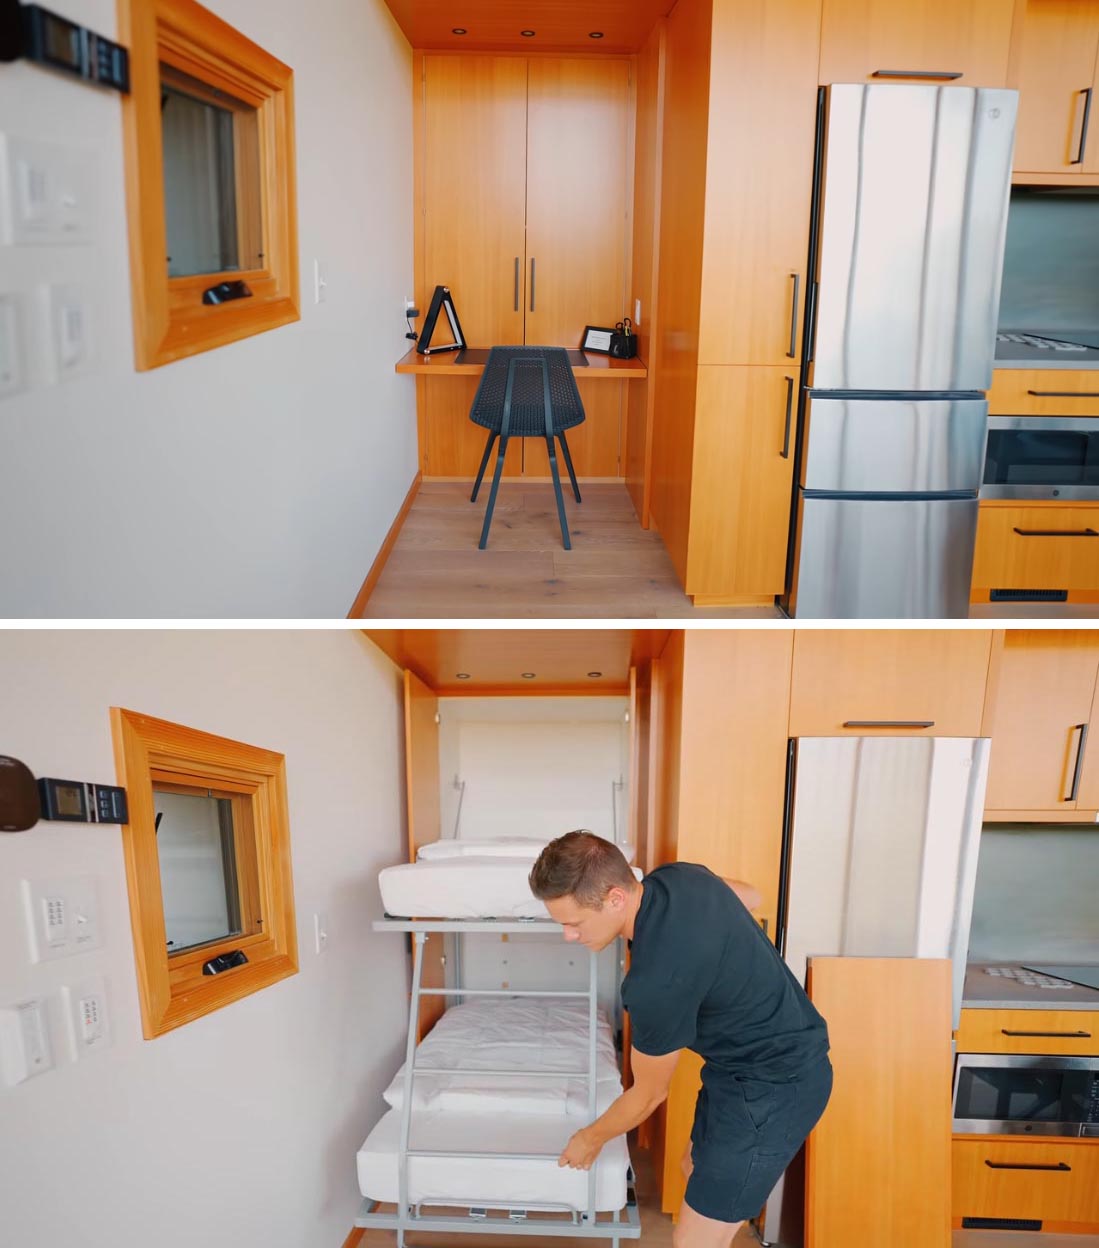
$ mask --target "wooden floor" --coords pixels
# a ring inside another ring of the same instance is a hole
[[[573,550],[563,550],[552,484],[504,481],[500,487],[487,549],[477,549],[489,491],[485,485],[476,504],[469,502],[471,483],[427,482],[420,489],[362,618],[382,619],[417,618],[784,618],[777,607],[697,609],[682,591],[669,555],[655,530],[642,530],[624,484],[581,484],[582,504],[576,504],[566,484],[566,508]]]

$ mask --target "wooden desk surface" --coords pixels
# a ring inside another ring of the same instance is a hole
[[[454,358],[457,353],[449,352],[424,357],[411,348],[397,363],[395,371],[400,374],[447,376],[479,376],[483,371],[483,364],[457,364]],[[647,377],[647,369],[642,360],[638,358],[624,360],[593,353],[585,356],[588,361],[587,367],[574,367],[573,371],[577,379],[627,380]]]

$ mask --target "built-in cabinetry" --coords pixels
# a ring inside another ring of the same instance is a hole
[[[963,1008],[956,1043],[959,1052],[976,1053],[1035,1054],[1088,1056],[1099,1054],[1099,1012],[1080,1010],[1001,1009]]]
[[[1099,704],[1096,697],[1099,672],[1099,634],[1090,630],[1008,630],[1005,635],[988,698],[986,727],[993,739],[986,799],[986,814],[990,820],[1045,818],[1052,814],[1064,819],[1091,819],[1099,808]]]

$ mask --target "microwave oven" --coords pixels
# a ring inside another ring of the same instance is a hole
[[[984,473],[978,496],[988,499],[1099,499],[1099,417],[1074,417],[991,416],[989,420]]]
[[[953,1133],[976,1134],[1044,1135],[1099,1138],[1099,1057],[1047,1056],[962,1053],[957,1056],[953,1096]]]

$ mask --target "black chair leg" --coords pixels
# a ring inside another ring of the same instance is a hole
[[[579,504],[582,500],[578,487],[573,465],[564,432],[563,431],[557,435],[560,441],[566,465],[576,500]]]
[[[486,446],[471,496],[471,502],[475,502],[477,497],[491,452],[497,436],[496,431],[491,431]]]
[[[482,550],[486,548],[492,517],[505,459],[508,440],[507,436],[501,436],[493,479],[479,546]]]
[[[564,506],[563,497],[555,450],[553,437],[547,435],[546,439],[553,482],[555,491],[557,507],[561,529],[564,549],[571,550],[571,543]]]

